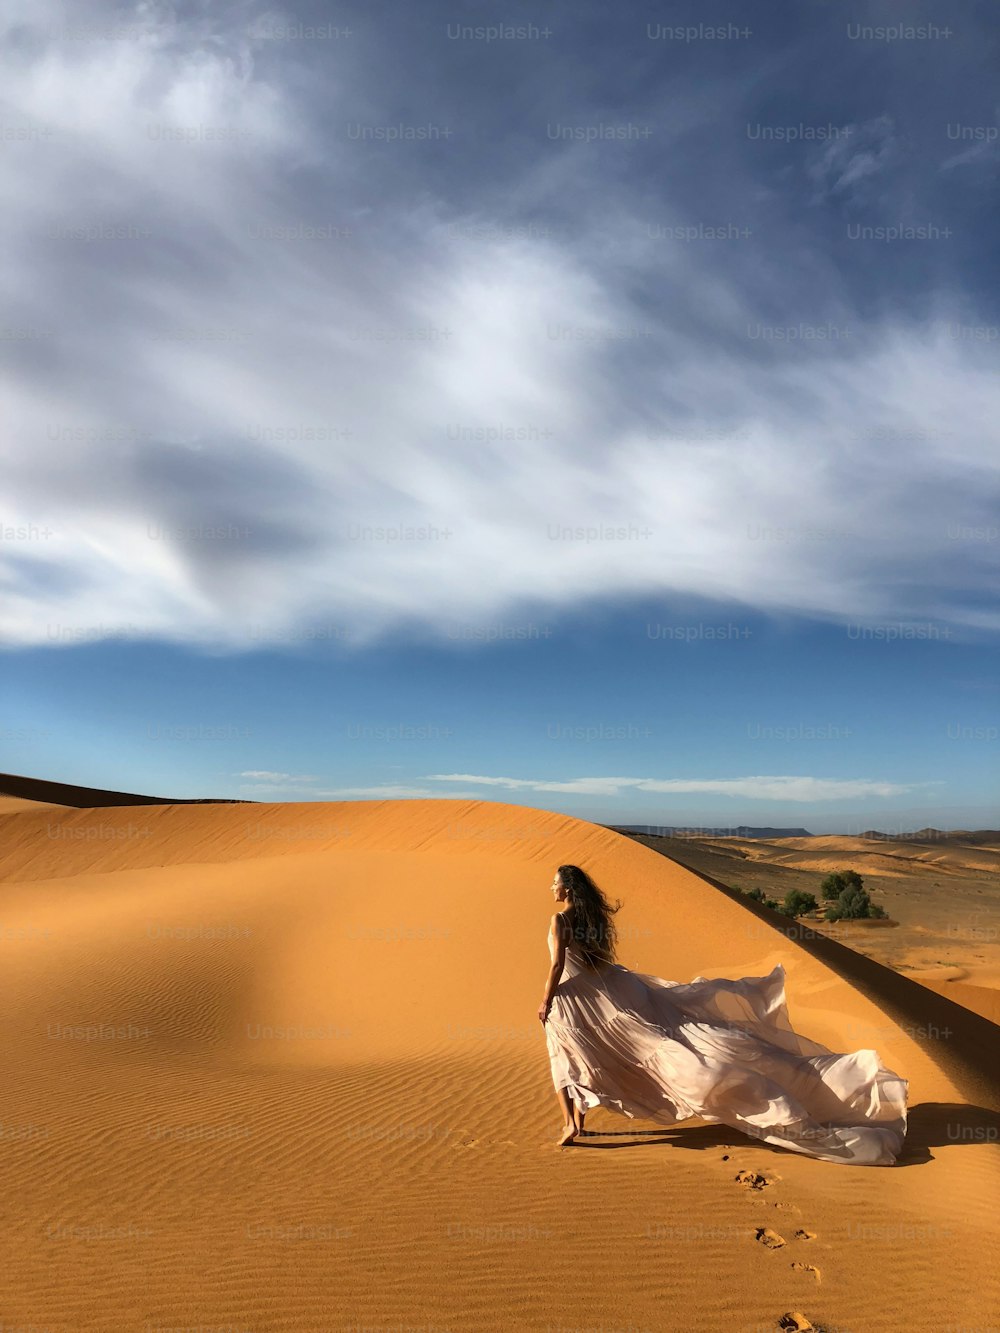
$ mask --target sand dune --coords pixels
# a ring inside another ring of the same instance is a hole
[[[737,850],[749,860],[766,860],[777,864],[816,871],[836,871],[849,864],[860,871],[885,876],[901,876],[940,870],[996,873],[1000,866],[1000,848],[995,834],[956,833],[920,840],[893,839],[879,840],[841,835],[824,835],[766,841],[749,839],[705,839],[706,844]]]
[[[765,843],[759,840],[670,838],[639,836],[636,840],[683,865],[723,889],[760,890],[779,901],[793,889],[820,895],[821,878],[832,869],[853,868],[862,874],[866,887],[889,914],[889,919],[830,924],[810,918],[810,925],[873,959],[938,991],[940,982],[961,982],[941,990],[947,997],[996,1023],[1000,998],[1000,958],[998,876],[1000,869],[1000,834],[987,830],[944,832],[928,829],[921,843],[914,834],[911,858],[904,839],[830,836]],[[926,861],[927,844],[932,844],[939,861]],[[890,863],[879,860],[887,849]]]
[[[0,814],[2,897],[0,995],[5,1021],[3,1236],[9,1256],[1,1309],[7,1322],[62,1330],[241,1329],[622,1329],[693,1333],[776,1329],[782,1313],[803,1310],[817,1328],[861,1330],[982,1325],[998,1291],[988,1258],[1000,1170],[996,1090],[981,1041],[988,1023],[954,1036],[965,1011],[929,993],[921,1031],[893,1019],[904,979],[868,960],[863,983],[850,980],[694,873],[609,830],[550,812],[486,801],[416,800],[327,804],[151,804],[84,809],[27,808]],[[562,1152],[553,1145],[559,1122],[537,1008],[545,975],[550,876],[560,862],[581,863],[624,908],[618,918],[623,963],[667,977],[762,975],[784,963],[793,1025],[840,1052],[871,1047],[910,1082],[910,1131],[903,1161],[894,1169],[843,1168],[812,1161],[694,1121],[669,1132],[595,1113],[589,1127],[613,1132]]]
[[[45,802],[35,801],[22,797],[7,795],[0,793],[0,815],[23,813],[37,813],[45,809],[64,809],[69,807],[53,802]]]
[[[177,801],[157,796],[150,796],[45,780],[22,775],[0,774],[0,793],[5,794],[1,799],[13,798],[38,804],[45,803],[76,807],[96,807],[159,804],[220,803],[214,798],[194,798],[190,800]]]
[[[994,988],[970,984],[960,979],[939,981],[919,975],[914,979],[939,994],[987,1018],[995,1024],[1000,1024],[1000,991]]]

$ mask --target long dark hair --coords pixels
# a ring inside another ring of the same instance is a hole
[[[567,890],[570,906],[566,909],[567,921],[572,937],[579,945],[587,965],[592,968],[614,961],[616,956],[617,932],[612,917],[623,905],[618,900],[613,907],[591,877],[576,865],[560,865],[558,871],[561,881]]]

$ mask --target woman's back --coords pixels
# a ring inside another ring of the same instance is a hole
[[[580,970],[599,971],[612,962],[601,942],[586,939],[586,932],[578,926],[574,909],[571,907],[560,914],[561,918],[559,924],[564,933],[566,944],[566,958],[564,968],[564,975],[576,975]]]

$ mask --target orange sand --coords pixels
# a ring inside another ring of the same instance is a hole
[[[997,869],[998,849],[996,845],[984,846],[978,840],[983,834],[970,834],[965,841],[961,832],[943,834],[926,842],[901,839],[877,840],[839,834],[769,840],[730,838],[703,841],[738,848],[751,860],[766,860],[775,864],[821,872],[837,871],[844,868],[846,858],[863,873],[888,877],[911,876],[916,870],[927,872],[957,870],[992,873]]]
[[[999,1120],[984,1048],[980,1069],[939,1034],[903,1030],[889,1015],[899,978],[883,967],[869,996],[691,871],[599,826],[529,807],[457,799],[274,805],[172,804],[80,809],[29,806],[0,813],[0,986],[5,1050],[2,1125],[3,1326],[91,1331],[404,1329],[760,1333],[794,1309],[830,1330],[934,1330],[995,1324]],[[621,962],[666,977],[762,975],[783,962],[794,1027],[840,1052],[874,1046],[887,1065],[910,1080],[910,1129],[905,1156],[894,1169],[847,1168],[816,1162],[696,1121],[669,1131],[595,1112],[587,1127],[611,1132],[561,1152],[553,1143],[560,1123],[537,1009],[546,973],[551,874],[564,861],[585,866],[612,897],[620,896]],[[928,993],[944,1028],[965,1012]],[[769,1178],[761,1190],[736,1182],[745,1169]]]

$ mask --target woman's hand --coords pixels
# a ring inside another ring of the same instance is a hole
[[[547,1019],[551,1003],[551,1000],[543,1000],[543,1001],[538,1010],[538,1019],[544,1024]]]

